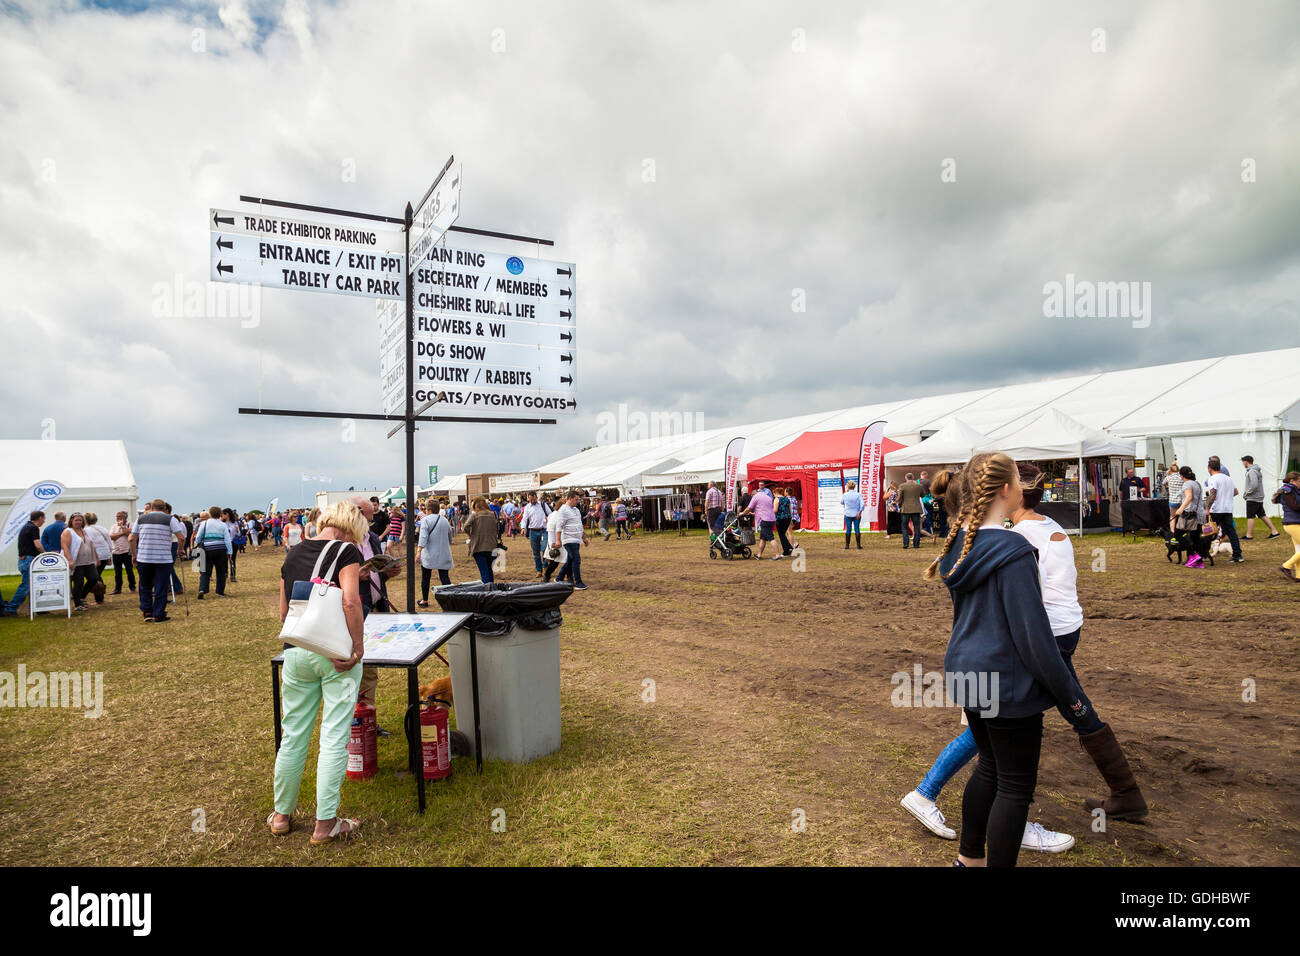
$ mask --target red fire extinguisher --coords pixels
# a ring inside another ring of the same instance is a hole
[[[420,711],[420,725],[423,772],[425,780],[436,780],[446,778],[451,773],[449,722],[449,711],[438,698],[431,697],[422,703]]]
[[[352,779],[368,779],[377,772],[377,720],[374,705],[362,699],[358,699],[351,726],[351,734],[347,749],[347,778]]]

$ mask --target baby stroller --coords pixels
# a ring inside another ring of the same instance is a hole
[[[724,516],[722,530],[718,532],[710,531],[710,559],[716,559],[720,555],[725,559],[729,560],[736,556],[747,559],[752,556],[752,549],[744,543],[738,523],[738,519],[734,511],[730,511]]]

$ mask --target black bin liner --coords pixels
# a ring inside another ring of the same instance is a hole
[[[435,598],[443,611],[470,612],[476,616],[470,622],[479,636],[503,636],[509,634],[515,625],[530,630],[543,630],[560,626],[563,622],[560,606],[573,592],[572,585],[564,583],[527,584],[523,583],[479,583],[441,587],[435,591]]]

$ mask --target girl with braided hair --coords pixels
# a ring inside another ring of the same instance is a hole
[[[1014,866],[1026,834],[1028,810],[1036,784],[1044,710],[1058,705],[1073,723],[1091,723],[1091,708],[1059,652],[1042,598],[1035,550],[1026,538],[1003,527],[1005,520],[1021,506],[1022,489],[1016,464],[1005,454],[990,453],[974,456],[962,472],[937,491],[945,496],[953,521],[941,553],[923,574],[927,580],[939,574],[951,593],[955,618],[945,658],[946,685],[962,706],[980,759],[963,793],[963,818],[958,866]],[[972,687],[983,687],[979,700],[970,699]]]
[[[1072,661],[1083,623],[1083,612],[1077,597],[1074,551],[1060,525],[1035,510],[1042,497],[1041,471],[1033,464],[1021,464],[1017,467],[1022,486],[1021,506],[1010,515],[1014,531],[1026,537],[1036,548],[1044,603],[1064,663],[1077,680]],[[1090,812],[1102,808],[1110,819],[1137,821],[1147,816],[1148,808],[1111,726],[1102,722],[1085,695],[1080,700],[1089,705],[1090,717],[1083,721],[1071,721],[1071,715],[1061,711],[1079,735],[1081,743],[1110,787],[1110,796],[1103,800],[1089,798],[1083,803]],[[977,751],[973,736],[968,730],[947,746],[916,790],[904,797],[902,805],[934,833],[946,839],[956,838],[935,803],[945,785]],[[1074,845],[1074,838],[1027,823],[1021,848],[1047,852],[1063,852]]]

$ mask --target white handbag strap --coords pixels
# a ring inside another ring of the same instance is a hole
[[[340,547],[335,552],[334,560],[323,580],[329,582],[333,580],[335,571],[347,542],[329,540],[322,549],[313,570],[312,580],[321,578],[320,571],[326,557],[330,550],[330,545],[339,543]]]

